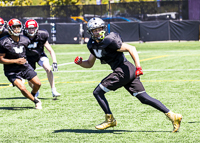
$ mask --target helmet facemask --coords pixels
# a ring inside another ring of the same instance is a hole
[[[37,32],[39,27],[38,23],[34,20],[30,19],[32,20],[27,20],[25,24],[25,31],[27,34],[27,35],[32,37],[36,35]]]
[[[107,28],[104,21],[102,19],[98,18],[94,18],[90,19],[87,25],[87,32],[92,36],[90,37],[94,40],[100,40],[100,41],[104,39],[105,37],[106,30]],[[97,35],[98,34],[94,34],[95,29],[99,29],[100,28],[102,28],[101,32],[100,29],[99,32],[95,32],[99,34]]]
[[[25,30],[29,37],[30,36],[32,37],[37,33],[38,29],[39,28],[34,27],[32,28],[26,28]]]
[[[105,34],[106,32],[103,28],[102,26],[101,29],[97,28],[90,31],[92,38],[92,39],[97,40],[103,40],[105,38]]]
[[[11,19],[8,23],[8,31],[10,35],[19,36],[21,32],[22,28],[22,26],[21,22],[17,19]],[[16,33],[16,28],[19,27],[18,31]]]

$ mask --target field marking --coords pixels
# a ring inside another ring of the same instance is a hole
[[[168,55],[160,55],[162,56],[158,56],[150,58],[140,60],[140,62],[146,61],[150,60],[155,59],[166,57],[170,56]]]
[[[200,82],[200,80],[141,80],[141,82]],[[54,82],[57,84],[62,83],[60,84],[67,83],[74,83],[76,84],[79,83],[77,84],[82,83],[99,83],[102,81],[66,81],[64,82]],[[4,86],[0,87],[0,89],[11,87],[14,87],[12,86]],[[50,82],[42,82],[42,84],[47,84]],[[0,84],[2,84],[1,82]],[[8,84],[10,84],[9,82]],[[27,82],[26,83],[27,85]]]
[[[11,83],[0,83],[0,89],[9,87],[13,87]],[[45,81],[49,79],[47,78],[43,79],[40,79],[40,81]],[[24,84],[28,84],[27,80]],[[55,76],[54,79],[59,77],[57,76]],[[2,86],[5,85],[7,86]]]
[[[56,66],[62,66],[66,65],[75,64],[74,62],[72,62],[68,63],[59,64]],[[40,68],[36,68],[36,70],[43,69],[43,67],[38,67]]]
[[[159,58],[168,57],[170,55],[160,55],[162,56],[158,56],[154,57],[141,60],[140,61],[140,62],[150,60]],[[62,66],[66,65],[75,64],[74,62],[72,62],[68,63],[58,64],[58,66]],[[40,68],[36,68],[36,70],[39,70],[44,68],[42,67],[38,67]]]
[[[95,72],[112,72],[112,70],[70,70],[72,71],[68,70],[63,70],[61,71],[56,71],[57,73],[61,72],[59,73],[75,73],[88,72],[92,72],[90,73]],[[148,70],[143,69],[144,72],[158,71],[159,72],[160,71],[161,72],[176,71],[199,71],[200,69],[146,69]],[[47,73],[44,71],[37,71],[37,73]]]

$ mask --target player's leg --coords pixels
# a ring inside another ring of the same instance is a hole
[[[41,102],[38,98],[34,97],[26,88],[23,82],[21,81],[23,80],[16,78],[18,79],[15,79],[14,83],[13,83],[21,92],[25,97],[29,99],[35,103],[36,109],[42,109]]]
[[[149,105],[159,110],[165,114],[169,119],[170,120],[172,121],[173,127],[173,131],[171,132],[177,132],[180,127],[180,124],[182,119],[182,115],[180,114],[174,113],[167,108],[158,100],[151,97],[145,92],[143,93],[141,93],[135,96],[141,101],[141,103]]]
[[[178,114],[172,112],[158,100],[151,97],[147,94],[142,84],[139,79],[140,78],[137,78],[133,80],[133,82],[125,86],[124,87],[134,96],[138,99],[139,99],[141,103],[152,106],[153,107],[162,112],[172,121],[173,127],[174,127],[173,132],[177,132],[180,126],[181,121],[182,119],[182,115]]]
[[[30,66],[35,70],[36,68],[36,62],[31,60],[32,59],[27,59]],[[34,84],[31,83],[31,81],[28,81],[28,84],[33,90]],[[35,92],[34,95],[36,97],[40,96],[39,95],[39,89],[36,94]],[[38,77],[37,76],[37,78],[38,78]],[[38,84],[39,84],[39,83],[38,82]],[[40,82],[40,84],[41,84],[41,83]],[[33,93],[32,92],[32,94],[33,94]]]
[[[32,92],[31,90],[32,95],[34,95],[35,96],[37,92],[38,94],[39,89],[41,85],[41,83],[38,77],[36,76],[29,80],[29,83],[32,84]]]
[[[39,65],[43,67],[47,74],[47,77],[51,87],[52,92],[52,96],[55,97],[57,97],[61,95],[61,94],[57,92],[55,85],[55,83],[53,73],[51,69],[51,67],[49,63],[49,59],[46,57],[41,57],[38,63]]]
[[[95,89],[93,92],[94,95],[96,99],[101,107],[105,114],[105,120],[104,122],[100,124],[95,126],[96,129],[102,130],[106,129],[110,127],[113,127],[117,125],[117,122],[113,116],[110,110],[109,105],[106,99],[104,94],[110,90],[106,89],[102,84],[99,84]]]
[[[111,90],[115,91],[116,90],[121,87],[122,87],[126,80],[121,76],[121,72],[122,70],[119,66],[114,72],[110,74],[102,80],[100,84],[95,89],[93,93],[99,104],[103,110],[105,114],[105,121],[102,123],[96,126],[95,128],[102,130],[107,128],[112,127],[117,125],[117,122],[113,116],[112,112],[110,110],[109,105],[104,95],[105,93],[110,91]]]

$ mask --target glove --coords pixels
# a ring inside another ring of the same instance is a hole
[[[78,64],[79,65],[82,63],[82,59],[84,58],[77,56],[74,61],[74,63]]]
[[[143,73],[142,67],[136,67],[135,77],[137,77],[144,74]]]
[[[52,65],[53,69],[53,71],[58,71],[57,63],[53,63]]]

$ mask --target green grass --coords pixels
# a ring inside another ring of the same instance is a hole
[[[136,98],[131,96],[125,89],[121,88],[114,92],[110,92],[106,94],[107,99],[110,104],[110,107],[118,123],[117,127],[101,131],[96,130],[94,126],[104,121],[104,114],[94,97],[92,93],[94,89],[103,78],[111,72],[109,65],[103,65],[97,60],[94,67],[90,69],[84,69],[74,64],[71,64],[76,56],[81,56],[86,60],[89,55],[86,45],[54,45],[52,46],[56,53],[58,64],[70,63],[66,65],[59,66],[59,72],[54,72],[57,90],[63,95],[57,100],[52,100],[51,90],[45,73],[43,69],[36,70],[42,83],[39,96],[43,104],[43,110],[34,110],[34,104],[23,96],[16,87],[4,87],[9,83],[3,73],[2,65],[0,65],[1,74],[0,99],[0,142],[65,142],[86,142],[90,143],[103,142],[101,143],[110,142],[131,142],[142,143],[147,142],[151,143],[176,142],[200,142],[200,77],[200,67],[199,63],[200,55],[199,42],[173,42],[171,43],[142,43],[144,44],[131,43],[129,44],[136,46],[140,56],[141,64],[145,74],[140,77],[148,94],[153,97],[159,100],[170,109],[175,112],[180,113],[183,115],[180,131],[177,133],[171,133],[172,129],[172,123],[166,119],[164,114],[149,106],[141,104]],[[126,53],[126,58],[133,62],[130,56]],[[31,89],[26,85],[29,91]],[[46,54],[50,57],[49,53]],[[51,57],[50,62],[52,63]]]

